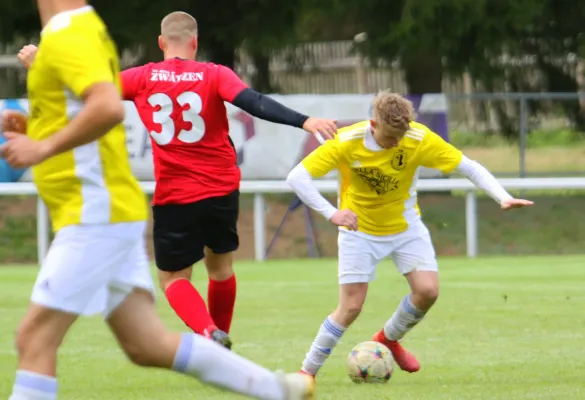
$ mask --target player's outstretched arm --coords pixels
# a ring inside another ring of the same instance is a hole
[[[339,210],[328,202],[329,201],[323,197],[315,186],[311,175],[303,164],[299,163],[289,174],[287,178],[287,182],[293,189],[302,202],[323,216],[333,224],[337,226],[344,226],[351,230],[357,230],[358,226],[357,216],[352,210]]]
[[[219,66],[217,77],[218,83],[218,95],[225,101],[229,102],[250,114],[254,116],[274,123],[278,123],[303,129],[317,136],[319,134],[322,138],[327,139],[333,138],[337,130],[336,120],[315,118],[307,116],[289,108],[274,100],[250,88],[230,69],[224,66]]]
[[[508,193],[505,189],[487,169],[475,161],[463,156],[461,161],[456,170],[468,178],[477,187],[483,190],[499,204],[503,211],[515,208],[519,208],[533,205],[532,201],[521,199],[516,199]]]
[[[418,133],[424,132],[422,147],[423,158],[421,165],[425,167],[438,169],[445,173],[450,173],[456,170],[469,179],[477,187],[483,190],[499,204],[502,210],[508,210],[514,208],[519,208],[532,205],[532,201],[513,198],[488,170],[478,163],[468,158],[452,145],[448,143],[438,135],[425,127],[424,130],[418,127]]]
[[[270,98],[250,88],[246,88],[235,97],[232,104],[254,116],[268,121],[300,128],[315,135],[320,135],[325,139],[329,139],[333,138],[337,130],[337,121],[329,119],[323,119],[310,117],[293,110]]]

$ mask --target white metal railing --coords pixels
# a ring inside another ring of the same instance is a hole
[[[477,189],[468,179],[421,179],[417,184],[418,191],[435,192],[441,192],[454,190],[466,192],[465,202],[467,257],[477,257],[478,252],[477,211]],[[265,260],[266,250],[265,207],[264,194],[291,193],[292,189],[283,181],[242,181],[240,189],[240,193],[254,194],[254,225],[255,247],[255,260],[260,261]],[[508,190],[562,190],[585,189],[585,178],[512,178],[510,179],[499,179],[500,183]],[[43,202],[39,199],[37,209],[38,259],[42,260],[48,251],[50,226],[48,212]],[[21,182],[23,183],[0,183],[0,196],[37,195],[36,187],[31,183]],[[337,193],[337,181],[315,181],[318,189],[323,193]],[[154,190],[154,182],[141,182],[142,188],[147,194],[152,194]]]

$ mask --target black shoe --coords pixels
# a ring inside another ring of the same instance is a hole
[[[221,330],[217,329],[211,333],[211,340],[230,350],[232,346],[232,342],[228,334]]]

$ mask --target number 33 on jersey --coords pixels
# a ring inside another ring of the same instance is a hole
[[[192,125],[189,129],[180,129],[177,135],[177,139],[184,143],[195,143],[202,139],[205,134],[205,123],[200,114],[202,110],[202,99],[197,93],[188,91],[182,93],[177,96],[176,101],[181,108],[180,116],[183,121]],[[155,110],[152,115],[153,122],[161,126],[160,132],[151,129],[149,133],[152,138],[157,144],[162,146],[171,143],[176,134],[176,128],[173,116],[175,110],[173,100],[169,95],[162,93],[156,93],[149,96],[147,101]]]
[[[240,172],[236,164],[236,153],[229,139],[229,125],[224,102],[230,102],[247,87],[231,69],[214,64],[173,58],[159,63],[153,63],[122,71],[123,98],[135,103],[137,111],[153,142],[153,155],[156,184],[154,204],[185,203],[194,202],[213,195],[222,196],[239,188]]]

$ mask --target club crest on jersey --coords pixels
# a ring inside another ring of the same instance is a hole
[[[391,166],[396,170],[401,170],[405,168],[407,163],[407,155],[405,151],[401,149],[399,149],[395,154],[391,162]]]

